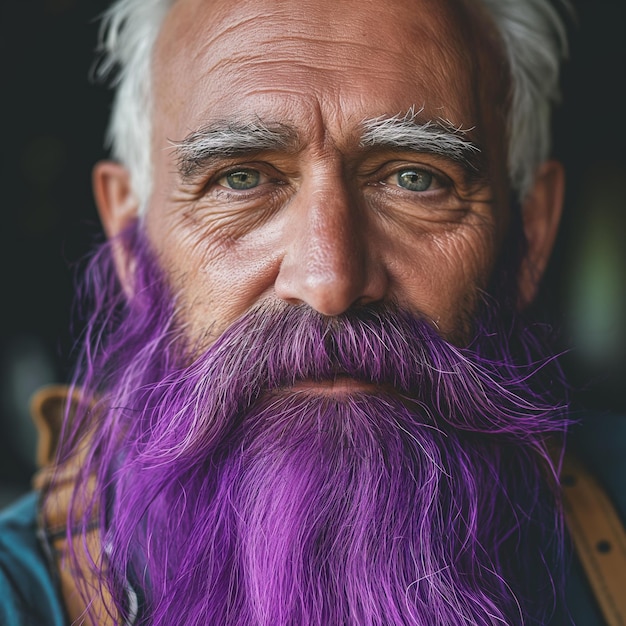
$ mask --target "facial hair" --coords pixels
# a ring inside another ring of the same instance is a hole
[[[117,283],[109,243],[91,261],[92,309],[77,377],[84,399],[63,436],[62,457],[68,459],[87,436],[90,446],[78,481],[68,525],[88,531],[96,514],[105,553],[95,572],[112,594],[117,618],[128,618],[128,583],[140,593],[142,606],[136,624],[225,624],[237,626],[527,624],[546,624],[558,601],[561,519],[555,494],[556,470],[548,452],[549,441],[562,439],[567,423],[564,404],[553,398],[550,359],[535,360],[531,329],[516,333],[526,360],[519,363],[509,351],[511,336],[495,328],[499,314],[484,308],[470,347],[461,349],[443,340],[426,319],[390,304],[363,306],[329,319],[307,308],[270,300],[255,306],[201,353],[185,338],[173,296],[141,230],[135,224],[120,241],[133,261],[133,295],[127,296]],[[361,388],[333,391],[328,381],[357,381]],[[95,480],[94,500],[86,506],[81,501]]]

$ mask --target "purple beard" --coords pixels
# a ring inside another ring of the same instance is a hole
[[[76,511],[88,477],[96,476],[96,497],[82,516],[73,512],[67,527],[87,529],[97,509],[107,565],[96,573],[112,593],[119,615],[128,613],[127,580],[143,597],[138,623],[154,625],[316,626],[545,624],[560,598],[561,518],[554,493],[555,470],[547,451],[548,440],[562,438],[566,428],[565,408],[548,393],[552,360],[531,358],[534,341],[529,330],[517,333],[525,361],[517,365],[508,350],[509,336],[496,330],[487,311],[470,348],[460,349],[444,341],[425,320],[390,305],[367,306],[330,319],[307,308],[272,301],[250,311],[196,357],[175,320],[174,301],[138,227],[132,227],[122,240],[134,259],[134,296],[127,301],[116,280],[109,243],[92,259],[87,276],[94,314],[87,326],[77,379],[86,399],[65,432],[61,458],[69,457],[87,431],[93,441],[75,494]],[[376,393],[323,394],[289,388],[300,381],[323,381],[346,376],[381,387]],[[74,551],[80,549],[81,536],[73,538]],[[87,404],[98,397],[94,410]]]

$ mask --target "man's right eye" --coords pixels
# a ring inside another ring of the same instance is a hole
[[[250,169],[242,169],[240,170],[233,171],[221,177],[217,180],[217,184],[224,187],[235,190],[249,190],[258,186],[261,182],[261,175],[258,170]]]

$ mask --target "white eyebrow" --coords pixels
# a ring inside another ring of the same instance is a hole
[[[295,149],[296,143],[295,132],[289,126],[281,124],[267,125],[260,122],[250,122],[241,124],[233,123],[222,123],[218,122],[204,127],[191,133],[181,141],[169,143],[175,148],[179,171],[184,178],[191,178],[212,160],[227,157],[232,157],[264,151],[275,150]]]
[[[363,132],[361,136],[361,146],[365,148],[386,148],[434,154],[460,163],[476,171],[480,171],[482,163],[481,149],[477,145],[466,138],[467,130],[456,127],[451,123],[442,119],[420,122],[416,120],[417,114],[411,109],[405,114],[398,114],[391,117],[384,116],[362,121]]]

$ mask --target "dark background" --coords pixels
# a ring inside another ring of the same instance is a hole
[[[28,488],[34,465],[34,432],[28,416],[28,400],[33,391],[45,383],[66,381],[71,358],[70,316],[75,264],[101,236],[90,188],[91,167],[106,155],[102,142],[112,94],[89,80],[97,36],[95,18],[107,4],[102,0],[0,0],[0,70],[2,114],[0,190],[2,201],[0,255],[2,284],[0,328],[0,505]],[[562,345],[575,347],[563,362],[576,389],[575,402],[591,409],[626,412],[626,336],[623,322],[626,317],[626,188],[626,97],[624,93],[624,70],[626,66],[626,0],[574,1],[579,18],[571,34],[571,54],[563,76],[564,102],[556,113],[554,152],[565,163],[568,173],[568,190],[562,230],[539,303],[563,333]]]

